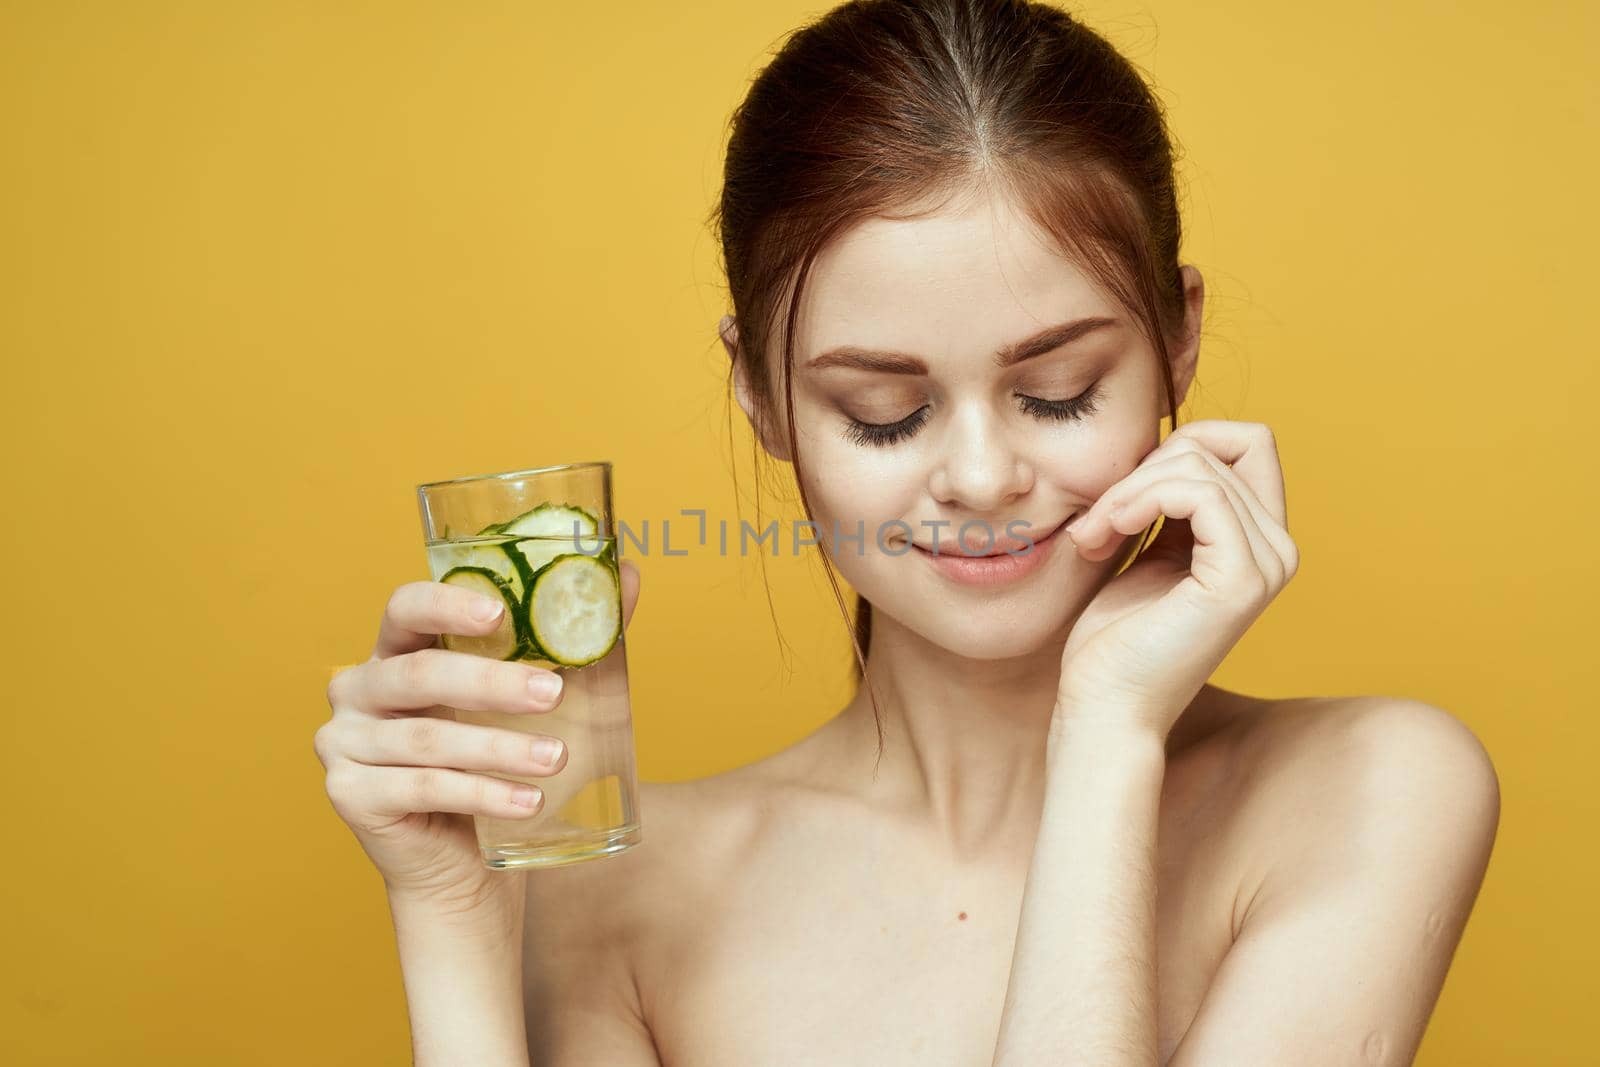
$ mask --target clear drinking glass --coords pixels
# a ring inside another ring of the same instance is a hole
[[[552,866],[608,856],[632,847],[641,840],[636,776],[609,462],[587,462],[460,478],[417,486],[432,578],[505,598],[506,608],[500,630],[486,637],[442,636],[443,647],[494,658],[521,660],[563,675],[561,702],[553,712],[514,714],[451,708],[457,720],[561,738],[568,750],[568,763],[554,776],[495,775],[539,786],[545,797],[539,812],[525,818],[473,817],[483,861],[492,869]]]

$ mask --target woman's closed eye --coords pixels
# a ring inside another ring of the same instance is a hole
[[[887,446],[909,437],[917,431],[926,420],[929,409],[926,404],[906,417],[891,423],[876,423],[864,421],[847,415],[846,436],[857,444],[867,446]]]
[[[856,444],[866,446],[888,446],[908,438],[915,434],[927,420],[930,406],[924,405],[902,419],[889,423],[873,423],[847,416],[846,436]],[[1045,399],[1024,394],[1016,394],[1023,411],[1043,420],[1056,422],[1080,420],[1096,413],[1101,391],[1097,383],[1076,396],[1060,400]]]

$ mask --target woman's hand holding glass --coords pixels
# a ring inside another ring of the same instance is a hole
[[[503,607],[470,590],[441,582],[415,581],[400,586],[389,599],[371,658],[337,673],[327,688],[332,717],[317,730],[314,749],[325,767],[328,796],[383,877],[390,892],[453,910],[509,905],[521,891],[522,880],[483,865],[471,817],[476,813],[516,819],[537,813],[544,801],[540,788],[497,778],[496,774],[551,776],[565,767],[569,755],[558,738],[454,721],[450,708],[539,715],[559,705],[558,674],[523,663],[493,660],[439,647],[439,634],[482,635],[495,631]],[[628,560],[620,565],[624,628],[631,617],[639,592],[639,570]]]

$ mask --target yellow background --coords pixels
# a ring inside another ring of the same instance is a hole
[[[15,1063],[401,1063],[409,1043],[382,884],[328,804],[312,746],[330,666],[365,657],[387,592],[426,573],[412,486],[420,480],[594,458],[614,460],[619,513],[635,522],[693,508],[753,520],[746,432],[729,445],[715,320],[726,308],[705,217],[717,192],[725,120],[770,46],[824,6],[795,3],[5,3],[0,20],[0,332],[4,382],[8,850],[0,1059]],[[1592,1062],[1596,878],[1595,443],[1585,414],[1598,386],[1593,336],[1597,93],[1594,5],[1358,1],[1339,5],[1166,0],[1075,6],[1158,82],[1182,145],[1187,254],[1209,279],[1208,338],[1186,416],[1264,420],[1279,433],[1302,571],[1215,679],[1259,695],[1386,692],[1433,701],[1469,722],[1496,759],[1505,800],[1499,844],[1419,1060],[1430,1065]],[[768,560],[782,649],[753,558],[643,558],[644,594],[629,640],[641,775],[676,780],[747,762],[808,732],[846,697],[850,659],[836,608],[811,560]]]

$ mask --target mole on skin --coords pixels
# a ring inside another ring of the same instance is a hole
[[[958,919],[964,921],[967,919],[967,914],[965,911],[961,911],[958,915]]]

